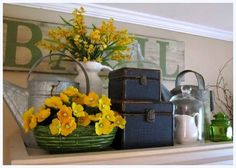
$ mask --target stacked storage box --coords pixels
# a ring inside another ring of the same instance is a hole
[[[169,102],[161,102],[161,92],[160,86],[161,76],[159,70],[144,69],[132,68],[120,68],[122,69],[115,70],[109,73],[109,96],[112,102],[112,109],[121,113],[126,120],[126,125],[124,130],[118,130],[113,145],[116,148],[126,149],[135,148],[155,147],[162,146],[169,146],[173,145],[173,104]]]

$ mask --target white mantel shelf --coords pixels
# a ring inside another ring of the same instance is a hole
[[[213,143],[211,142],[199,145],[192,145],[188,146],[178,145],[170,147],[163,147],[149,148],[126,150],[113,150],[97,152],[80,153],[62,154],[50,154],[40,149],[33,149],[25,148],[23,141],[19,133],[15,133],[10,139],[10,156],[11,164],[16,165],[20,164],[21,165],[31,164],[35,165],[62,164],[68,164],[99,165],[163,165],[193,165],[208,164],[221,165],[225,164],[229,165],[233,165],[233,142],[223,142]]]

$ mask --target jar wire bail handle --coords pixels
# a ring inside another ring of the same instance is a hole
[[[28,73],[27,80],[28,81],[32,72],[35,68],[37,66],[41,63],[41,61],[48,57],[55,56],[63,56],[68,58],[76,62],[79,66],[83,72],[85,77],[86,85],[86,93],[87,95],[90,91],[90,84],[89,80],[88,75],[85,69],[81,63],[71,56],[59,53],[53,53],[55,54],[50,54],[39,58],[33,65],[30,69]]]

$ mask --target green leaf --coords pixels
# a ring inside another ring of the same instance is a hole
[[[115,68],[120,66],[124,64],[125,64],[126,61],[125,60],[121,60],[116,63],[118,64],[116,64],[111,68],[114,69],[115,69]]]
[[[65,48],[72,49],[74,48],[72,48],[68,45],[64,43],[62,43],[59,41],[48,39],[44,39],[44,40],[52,43],[61,44],[65,46]]]
[[[93,29],[97,29],[97,28],[93,23],[92,25]]]
[[[69,39],[71,45],[72,43],[73,48],[77,51],[79,51],[79,50],[78,46],[74,43],[74,39],[70,38],[72,39]]]
[[[67,21],[62,17],[60,15],[60,17],[62,20],[66,25],[74,27],[72,24]]]
[[[109,57],[114,51],[111,51],[107,54],[106,55],[104,58],[105,59]]]
[[[114,50],[124,50],[128,47],[124,46],[115,46],[111,47],[107,47],[106,50],[107,51],[112,50],[116,51]]]
[[[100,63],[103,65],[104,65],[108,66],[112,68],[112,66],[105,60],[104,60]]]
[[[47,38],[43,40],[54,43],[60,43],[60,41],[53,40],[51,39],[47,39]]]

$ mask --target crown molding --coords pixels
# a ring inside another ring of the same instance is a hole
[[[233,32],[219,29],[211,27],[204,26],[187,22],[156,16],[148,14],[121,9],[96,4],[86,3],[57,3],[53,4],[45,3],[19,3],[14,5],[24,6],[27,7],[43,9],[67,13],[71,13],[74,8],[78,8],[82,5],[86,10],[85,16],[107,19],[112,18],[117,21],[134,24],[150,27],[157,28],[174,31],[184,33],[200,36],[216,39],[228,41],[233,41]]]

